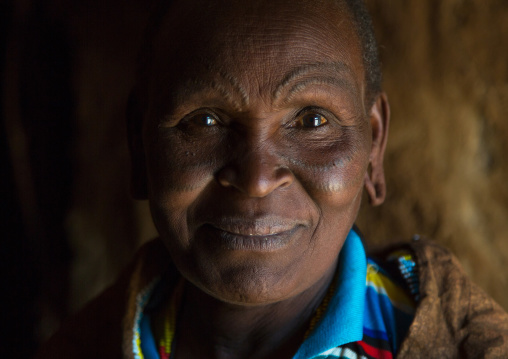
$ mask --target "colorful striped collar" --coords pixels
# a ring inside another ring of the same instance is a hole
[[[339,255],[338,272],[336,278],[336,292],[330,301],[322,319],[317,323],[316,328],[312,331],[296,353],[294,359],[312,358],[328,350],[350,342],[361,341],[363,334],[363,321],[366,285],[365,281],[366,275],[366,254],[360,236],[351,228]]]

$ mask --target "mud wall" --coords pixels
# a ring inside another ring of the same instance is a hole
[[[404,1],[369,1],[380,45],[385,78],[384,87],[390,97],[392,108],[391,130],[386,158],[388,197],[384,205],[373,210],[364,207],[358,223],[372,241],[386,241],[395,238],[407,238],[416,233],[429,236],[451,248],[473,279],[491,294],[500,303],[508,309],[508,272],[504,269],[508,261],[508,188],[506,184],[508,173],[508,46],[508,3],[504,1],[454,0]]]

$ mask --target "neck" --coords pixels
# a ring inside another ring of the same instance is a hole
[[[313,315],[326,294],[335,271],[331,271],[315,285],[303,292],[291,298],[279,302],[263,305],[245,306],[223,302],[205,293],[191,284],[187,284],[182,310],[178,319],[176,348],[175,353],[177,358],[205,358],[224,359],[247,358],[251,359],[266,358],[290,358],[295,354],[303,339]]]

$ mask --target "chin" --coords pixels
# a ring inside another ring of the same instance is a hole
[[[232,268],[221,271],[220,280],[216,281],[211,278],[204,278],[201,275],[201,281],[196,281],[189,279],[199,290],[223,302],[236,305],[251,306],[265,305],[278,302],[286,299],[292,296],[294,292],[297,292],[288,281],[282,280],[278,275],[276,279],[271,275],[266,273],[266,268],[262,269],[257,269],[253,267],[242,266],[241,268]],[[283,287],[280,283],[284,283]]]

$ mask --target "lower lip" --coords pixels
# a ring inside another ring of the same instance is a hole
[[[290,244],[294,234],[300,229],[299,225],[287,231],[268,235],[241,235],[225,231],[209,225],[205,226],[206,235],[208,244],[214,246],[219,243],[222,248],[229,250],[250,251],[269,252],[279,250]]]

